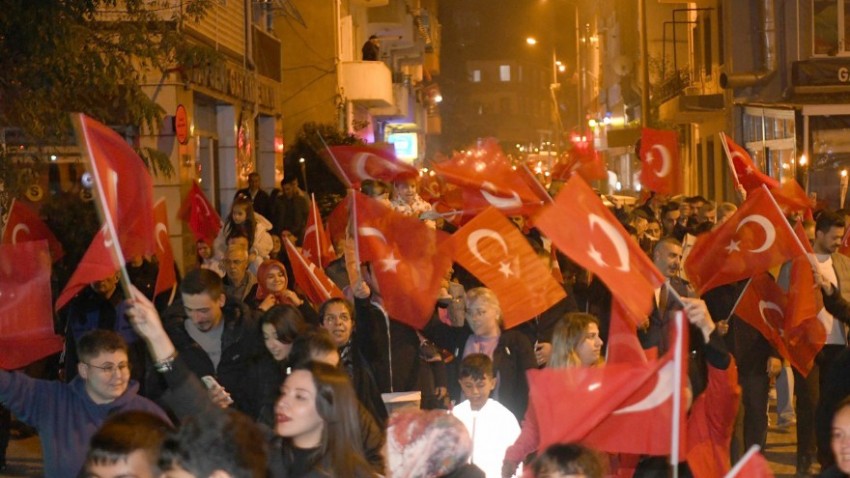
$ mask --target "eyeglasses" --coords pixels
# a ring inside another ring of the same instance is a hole
[[[93,364],[82,362],[89,367],[95,368],[99,370],[103,373],[107,375],[113,375],[117,370],[122,374],[130,370],[130,364],[127,362],[122,362],[116,365],[114,364],[110,364],[103,366],[93,365]]]

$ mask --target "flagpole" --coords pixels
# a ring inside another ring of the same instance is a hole
[[[550,196],[548,192],[545,188],[531,172],[526,163],[522,163],[521,167],[525,173],[532,181],[532,185],[537,191],[538,195],[544,202],[553,203],[554,199]]]
[[[318,262],[319,266],[322,266],[322,254],[326,251],[323,251],[321,246],[318,227],[320,218],[318,216],[318,208],[315,199],[315,194],[311,192],[312,208],[312,213],[314,221],[314,225],[315,229],[314,233],[316,245],[316,249],[318,257]]]
[[[753,444],[750,448],[739,460],[735,465],[723,478],[734,478],[742,470],[746,463],[752,456],[760,451],[760,446],[757,444]]]
[[[684,319],[684,313],[680,311],[676,316],[677,335],[674,353],[674,379],[673,404],[670,463],[672,468],[672,478],[678,478],[679,447],[681,428],[681,422],[680,417],[681,413],[682,385],[682,378],[683,358],[682,354],[683,336],[685,332]]]
[[[310,264],[307,263],[303,256],[296,248],[289,239],[286,239],[287,243],[286,245],[287,249],[287,253],[291,252],[296,255],[298,260],[302,265],[309,275],[313,283],[318,285],[324,293],[323,301],[329,300],[331,297],[330,291],[326,290],[324,286],[315,274],[312,268],[310,268]]]
[[[732,173],[732,175],[736,184],[736,188],[742,186],[738,178],[737,173],[734,167],[734,164],[732,160],[731,154],[726,138],[726,133],[722,131],[718,133],[720,136],[722,145],[724,149],[728,163]]]
[[[332,161],[334,167],[347,188],[352,188],[353,184],[341,166],[327,143],[323,137],[320,132],[317,132],[318,137],[327,151]]]
[[[85,133],[86,128],[83,119],[83,113],[72,113],[71,118],[80,147],[83,151],[83,156],[88,158],[88,164],[92,171],[92,178],[97,191],[95,205],[100,220],[106,228],[110,240],[105,241],[107,247],[113,254],[113,259],[119,266],[119,282],[126,299],[132,299],[131,285],[127,271],[122,248],[111,214],[107,214],[104,202],[105,194],[98,169],[97,163],[91,155],[88,137]]]
[[[809,258],[809,262],[811,263],[813,267],[817,267],[812,258],[808,256],[808,254],[800,239],[797,235],[793,228],[787,220],[785,219],[784,224],[787,229],[793,237],[796,243],[799,247],[801,252]],[[767,193],[773,204],[779,213],[784,217],[785,216],[777,202],[766,185],[762,184],[761,188]]]
[[[0,230],[0,238],[1,238],[5,237],[6,229],[7,231],[9,225],[8,222],[8,218],[11,217],[11,212],[14,208],[15,203],[17,200],[17,198],[13,198],[8,210],[10,214],[7,214],[7,220],[3,228],[1,232]],[[850,230],[850,228],[847,229]]]
[[[747,279],[747,282],[735,302],[729,314],[725,320],[727,321],[730,320],[736,309],[742,299],[745,292],[746,292],[752,281],[752,277]]]
[[[357,217],[355,191],[354,189],[349,189],[349,194],[351,203],[350,206],[350,218],[351,226],[350,228],[353,232],[354,249],[355,259],[357,266],[357,274],[358,278],[362,279],[360,271],[360,267],[361,263],[360,259],[359,242],[359,235]]]

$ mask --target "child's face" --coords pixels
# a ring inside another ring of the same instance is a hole
[[[483,378],[477,379],[470,377],[465,377],[459,380],[462,391],[465,397],[470,401],[471,409],[475,411],[481,409],[486,403],[489,398],[490,394],[496,385],[496,380],[490,375],[484,374]]]
[[[247,217],[247,212],[245,208],[241,207],[234,207],[232,211],[232,219],[235,224],[240,224],[244,223]]]
[[[394,183],[395,192],[397,196],[402,199],[409,204],[412,204],[415,200],[417,192],[417,186],[416,181],[411,179],[412,180],[406,180],[398,181]]]

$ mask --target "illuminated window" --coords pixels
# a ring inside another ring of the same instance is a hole
[[[510,65],[500,65],[499,70],[499,77],[501,82],[510,82],[511,80],[511,70]]]

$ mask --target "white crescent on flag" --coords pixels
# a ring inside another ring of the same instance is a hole
[[[754,249],[750,249],[750,252],[757,253],[763,252],[769,249],[773,244],[776,238],[776,232],[774,227],[764,215],[753,214],[744,218],[738,225],[736,229],[736,232],[740,230],[743,225],[751,222],[760,226],[765,231],[765,239],[763,243],[760,247]]]
[[[161,241],[162,234],[160,233],[165,233],[166,239],[168,241],[168,234],[166,225],[162,222],[158,222],[155,227],[155,232],[157,247],[160,251],[166,250]]]
[[[482,184],[482,188],[480,188],[480,192],[486,201],[498,209],[512,209],[522,207],[522,201],[519,195],[516,191],[511,190],[511,197],[509,198],[493,195],[488,189],[495,190],[496,186],[491,182],[485,180]]]
[[[478,249],[478,242],[483,238],[488,237],[496,241],[501,247],[506,255],[508,254],[509,250],[504,238],[497,232],[491,229],[477,229],[469,235],[467,239],[467,246],[476,259],[487,265],[491,265],[480,253]]]
[[[26,224],[20,223],[16,224],[12,230],[11,237],[11,244],[17,244],[17,234],[23,231],[27,235],[32,234],[29,228]]]
[[[663,366],[657,373],[657,381],[655,386],[651,392],[638,402],[614,411],[613,414],[619,414],[632,413],[646,411],[659,406],[672,396],[674,387],[674,364],[671,360]]]
[[[777,304],[773,302],[760,300],[758,306],[760,315],[762,319],[769,328],[776,331],[781,335],[782,333],[781,329],[778,329],[769,322],[765,316],[765,310],[773,310],[777,312],[780,316],[784,318],[784,312],[781,307]]]
[[[629,250],[624,238],[619,233],[613,225],[599,215],[591,214],[588,215],[590,232],[593,236],[593,231],[597,226],[607,236],[612,245],[614,245],[620,264],[616,269],[623,272],[629,272],[630,268],[629,261]],[[588,252],[591,257],[598,265],[602,266],[611,267],[602,257],[601,253],[595,249],[592,240],[589,244],[590,248]]]
[[[655,174],[660,178],[666,177],[669,174],[672,167],[672,161],[671,154],[667,147],[661,144],[657,144],[652,146],[648,155],[647,162],[651,164],[655,162],[655,157],[652,153],[652,151],[657,149],[661,157],[661,167],[655,170]]]

